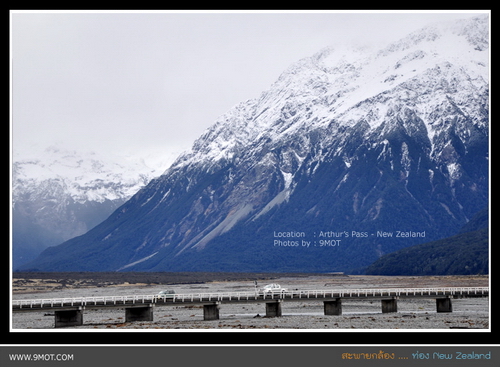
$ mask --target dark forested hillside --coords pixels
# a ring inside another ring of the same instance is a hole
[[[444,239],[406,248],[383,256],[367,268],[366,273],[372,275],[459,275],[488,274],[489,247],[488,210],[486,209],[477,214],[457,235]]]

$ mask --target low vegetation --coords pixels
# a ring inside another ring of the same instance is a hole
[[[76,287],[98,287],[128,284],[132,285],[137,284],[153,285],[158,284],[192,284],[222,281],[239,281],[270,280],[285,276],[307,276],[311,274],[297,273],[238,273],[216,272],[13,272],[13,284],[14,288],[19,290],[28,289],[43,290],[47,288],[54,289],[58,289]]]

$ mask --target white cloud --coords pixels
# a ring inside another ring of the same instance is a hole
[[[295,12],[218,13],[120,12],[34,12],[11,12],[12,22],[11,30],[13,139],[14,148],[21,152],[35,142],[42,146],[58,140],[75,147],[84,146],[91,149],[129,152],[145,148],[176,149],[187,148],[215,119],[240,101],[256,97],[271,85],[284,69],[294,62],[336,42],[394,39],[431,21],[468,16],[461,13],[369,13]]]

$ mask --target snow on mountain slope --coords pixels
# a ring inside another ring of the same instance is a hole
[[[368,46],[355,48],[347,47],[340,48],[328,47],[309,58],[302,59],[285,71],[274,84],[257,99],[243,102],[222,116],[194,145],[192,158],[188,161],[181,157],[178,164],[203,160],[212,161],[231,158],[235,150],[264,136],[269,139],[277,140],[296,133],[304,128],[327,127],[334,119],[343,125],[351,125],[363,118],[374,130],[392,112],[392,108],[406,102],[421,115],[432,143],[436,123],[433,115],[448,98],[441,90],[448,89],[453,95],[453,102],[472,118],[483,100],[481,96],[489,82],[489,59],[488,46],[488,17],[479,17],[474,19],[433,25],[412,34],[380,50],[374,50]],[[474,121],[484,126],[484,121]]]
[[[94,152],[80,152],[64,150],[54,147],[50,147],[34,157],[14,161],[13,180],[13,192],[14,206],[20,195],[25,195],[31,185],[36,186],[43,181],[56,180],[64,187],[68,195],[76,202],[82,203],[89,201],[102,202],[106,200],[128,199],[159,172],[153,168],[149,167],[138,159],[134,161],[130,157],[128,162],[117,162],[118,158],[113,158],[99,156]]]
[[[98,155],[94,152],[78,152],[62,148],[54,145],[36,154],[26,155],[22,158],[16,153],[13,158],[12,173],[12,208],[14,220],[13,241],[14,263],[16,265],[33,258],[49,245],[55,245],[85,232],[103,220],[115,209],[127,200],[154,177],[160,175],[162,171],[155,167],[147,166],[143,159],[128,157],[123,158]]]

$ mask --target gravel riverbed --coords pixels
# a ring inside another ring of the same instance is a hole
[[[285,301],[282,305],[282,317],[266,317],[265,303],[220,304],[219,320],[203,320],[203,307],[196,305],[154,306],[154,321],[125,322],[125,310],[118,309],[84,310],[83,325],[63,329],[93,329],[102,330],[146,329],[155,330],[170,329],[174,330],[255,329],[261,330],[306,329],[316,330],[327,329],[367,329],[376,330],[401,329],[473,329],[486,331],[489,327],[490,311],[489,298],[465,298],[452,300],[453,313],[437,313],[435,299],[398,299],[398,313],[382,313],[380,300],[342,300],[342,315],[324,315],[323,301]],[[489,286],[488,276],[429,277],[337,276],[339,275],[291,276],[257,282],[260,287],[268,283],[278,283],[291,290],[313,290],[369,288],[404,288]],[[253,291],[255,286],[253,280],[234,280],[188,284],[128,284],[99,287],[72,287],[48,291],[32,291],[14,292],[13,299],[35,299],[127,295],[153,295],[164,289],[174,289],[176,293],[208,293]],[[45,329],[54,329],[54,312],[19,312],[12,314],[12,330]]]

